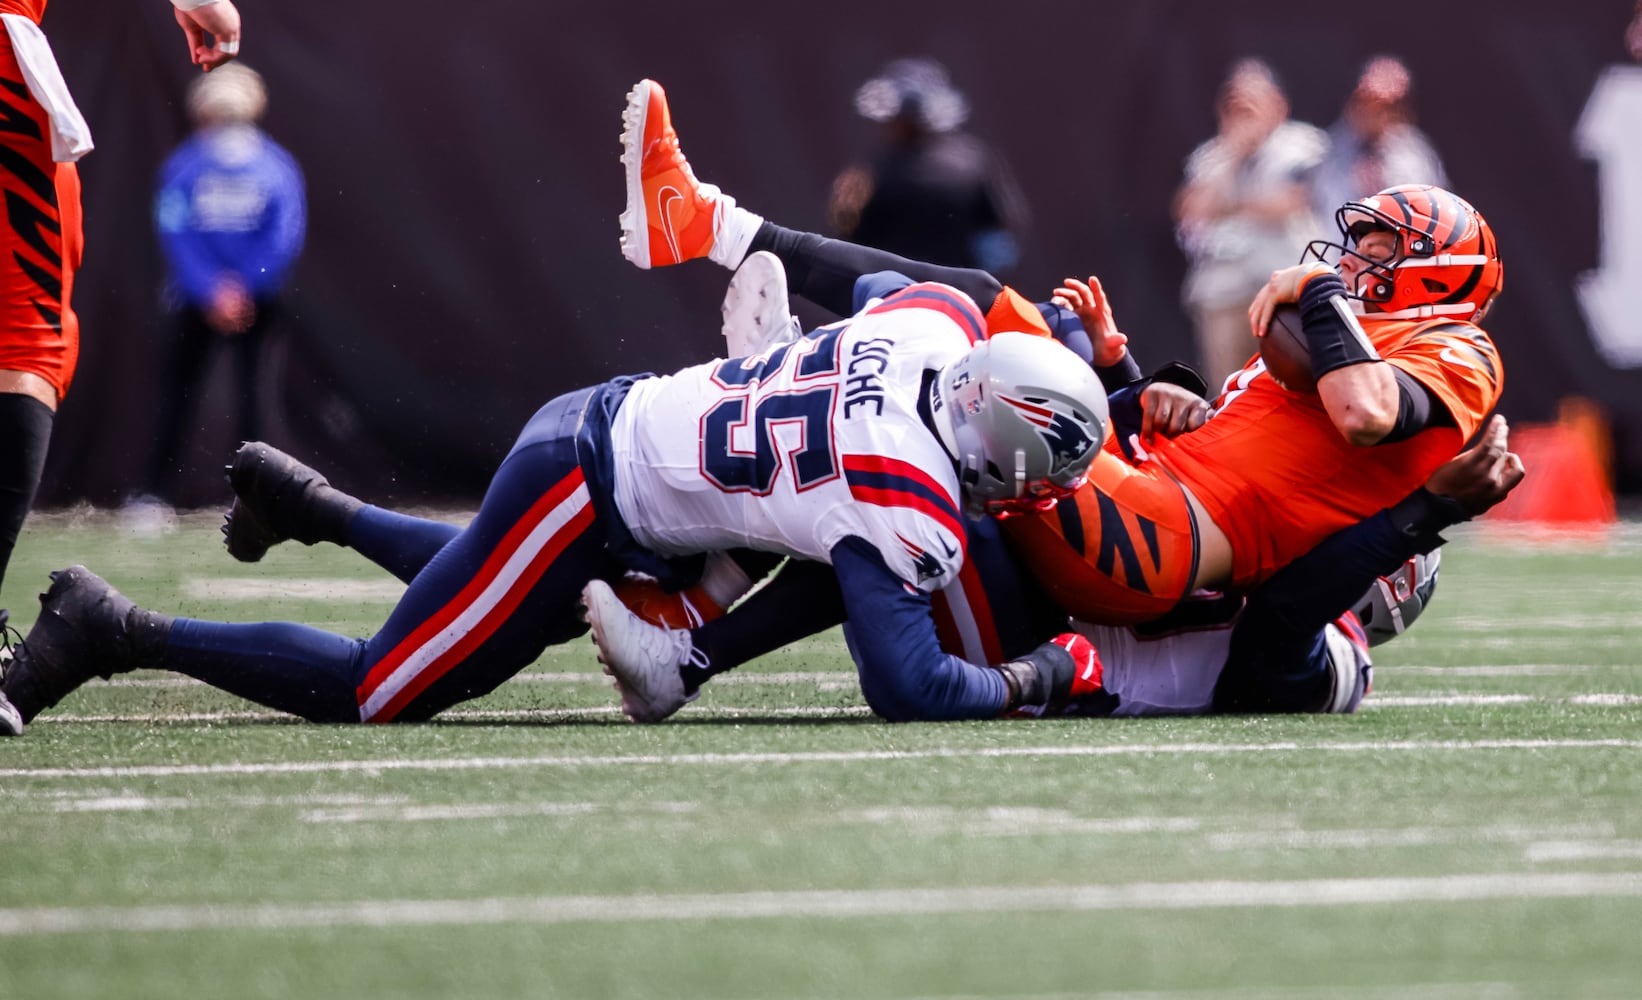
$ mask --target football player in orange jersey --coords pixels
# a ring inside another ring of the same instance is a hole
[[[69,95],[39,24],[48,0],[0,0],[5,29],[0,37],[0,114],[9,123],[0,132],[0,179],[10,211],[0,233],[0,397],[0,440],[7,442],[7,461],[0,463],[0,582],[41,479],[57,407],[72,380],[79,350],[78,323],[69,301],[83,246],[79,181],[75,161],[92,147],[89,129]],[[240,16],[232,0],[173,0],[176,18],[184,32],[193,62],[207,70],[234,57],[240,42]],[[0,628],[8,617],[0,608]]]
[[[1092,466],[1088,485],[1055,509],[1012,519],[1004,525],[1015,545],[1058,601],[1076,617],[1117,625],[1160,615],[1193,589],[1250,589],[1334,532],[1396,501],[1462,449],[1499,399],[1503,372],[1497,350],[1478,323],[1502,287],[1502,268],[1492,232],[1480,213],[1452,192],[1429,186],[1400,186],[1346,205],[1338,213],[1341,241],[1313,243],[1314,261],[1275,272],[1248,311],[1255,334],[1262,337],[1277,305],[1298,302],[1317,384],[1316,394],[1295,393],[1273,381],[1258,357],[1228,379],[1208,422],[1192,433],[1158,441],[1132,466],[1112,456]]]

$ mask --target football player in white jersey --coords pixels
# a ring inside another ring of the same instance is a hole
[[[856,651],[863,678],[882,677],[885,714],[896,715],[898,668],[915,655],[947,684],[946,718],[990,717],[1018,704],[1064,699],[1073,689],[1072,656],[1055,644],[1002,672],[940,653],[927,595],[953,578],[964,560],[964,517],[1051,502],[1079,484],[1104,433],[1105,399],[1095,376],[1054,342],[1022,335],[995,337],[972,346],[981,319],[972,302],[947,286],[910,285],[837,326],[763,356],[708,363],[665,377],[624,378],[559,397],[535,414],[498,470],[475,519],[463,530],[371,507],[333,489],[314,471],[262,444],[242,447],[230,472],[239,500],[227,531],[235,555],[251,559],[282,538],[345,543],[409,580],[405,595],[376,636],[360,641],[292,623],[234,624],[176,618],[139,608],[83,566],[56,572],[38,618],[0,682],[14,730],[91,677],[145,666],[174,670],[271,707],[314,720],[337,722],[417,720],[488,692],[534,660],[546,646],[582,634],[581,597],[593,608],[615,599],[601,580],[636,569],[666,580],[699,573],[700,552],[740,546],[832,564],[859,629]],[[681,690],[624,689],[629,712],[640,717],[682,697]]]
[[[738,546],[832,564],[858,630],[854,649],[865,688],[886,717],[905,717],[904,665],[913,658],[942,692],[937,718],[985,718],[1020,706],[1064,702],[1076,692],[1075,636],[993,669],[941,653],[927,596],[959,572],[966,543],[963,518],[1051,504],[1080,485],[1105,433],[1105,398],[1097,377],[1057,343],[1023,334],[978,341],[983,322],[976,304],[951,286],[903,282],[855,316],[804,340],[755,357],[713,362],[664,377],[623,378],[555,398],[534,415],[495,474],[476,518],[462,530],[369,506],[330,487],[319,473],[262,444],[242,446],[230,471],[238,499],[227,530],[230,552],[250,561],[284,538],[347,544],[409,582],[404,596],[376,635],[360,641],[295,623],[235,624],[181,618],[139,608],[97,575],[79,565],[54,573],[39,617],[0,678],[0,734],[18,735],[28,721],[92,677],[146,667],[174,670],[267,706],[320,722],[417,721],[492,690],[552,645],[581,634],[600,609],[621,605],[602,580],[638,570],[670,583],[699,575],[704,552]],[[656,684],[623,681],[623,704],[634,718],[661,717],[686,698],[676,671]],[[646,129],[642,108],[628,128]]]

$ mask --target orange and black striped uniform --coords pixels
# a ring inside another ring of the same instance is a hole
[[[70,304],[74,276],[83,252],[79,177],[74,164],[53,162],[49,123],[45,111],[31,96],[7,35],[0,30],[0,186],[4,192],[4,219],[0,234],[0,369],[28,372],[44,378],[62,398],[72,380],[79,353],[79,324]],[[0,13],[19,14],[39,23],[46,0],[0,0]]]
[[[1197,570],[1198,535],[1182,486],[1190,490],[1231,543],[1234,564],[1228,585],[1241,590],[1258,584],[1329,535],[1399,501],[1463,448],[1498,401],[1504,374],[1496,347],[1479,327],[1454,320],[1377,320],[1369,313],[1361,323],[1381,357],[1427,386],[1451,413],[1455,426],[1430,427],[1401,442],[1364,448],[1351,445],[1334,426],[1317,394],[1296,394],[1276,384],[1257,357],[1227,384],[1212,419],[1195,432],[1151,445],[1150,459],[1132,467],[1111,449],[1101,452],[1075,502],[1005,522],[1012,543],[1064,609],[1077,618],[1104,624],[1129,624],[1158,616],[1185,595]]]

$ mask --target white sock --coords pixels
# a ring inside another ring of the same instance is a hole
[[[714,185],[702,184],[702,191],[715,199],[714,241],[708,258],[733,272],[745,259],[751,243],[763,222],[763,217],[739,207],[732,196],[725,194]]]
[[[705,569],[699,583],[706,595],[721,608],[726,610],[751,589],[753,582],[734,560],[725,553],[717,552],[708,555]]]

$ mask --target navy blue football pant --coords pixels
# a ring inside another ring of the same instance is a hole
[[[486,694],[536,659],[545,648],[585,633],[579,612],[580,591],[588,580],[609,570],[603,536],[577,456],[575,431],[592,389],[555,398],[534,415],[493,477],[476,518],[463,529],[366,506],[351,522],[349,544],[402,578],[409,578],[409,588],[379,631],[369,639],[353,639],[293,623],[231,624],[176,618],[162,665],[259,703],[315,721],[376,722],[424,720],[453,705]]]

